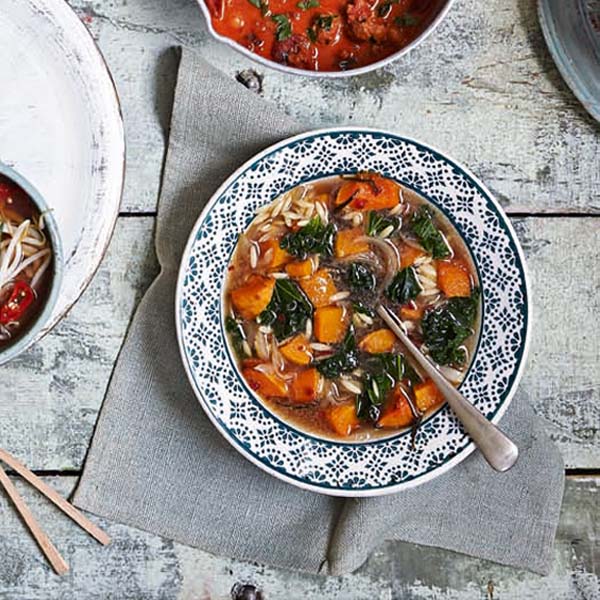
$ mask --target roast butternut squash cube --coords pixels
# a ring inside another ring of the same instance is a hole
[[[298,404],[308,404],[312,403],[318,398],[320,383],[320,375],[315,368],[310,368],[298,373],[291,384],[290,393],[291,400]]]
[[[373,354],[377,354],[391,352],[397,340],[395,335],[390,329],[378,329],[366,335],[359,343],[359,348],[364,351]]]
[[[275,283],[274,279],[255,274],[252,274],[244,284],[231,292],[231,300],[235,309],[242,318],[247,319],[255,319],[268,305],[274,292]]]
[[[335,405],[328,407],[325,411],[325,417],[332,430],[341,436],[347,436],[359,427],[360,421],[356,413],[356,409],[354,403],[351,404]]]
[[[308,340],[305,335],[299,334],[282,346],[279,349],[284,358],[292,363],[305,366],[311,363],[313,357]]]
[[[318,269],[312,276],[298,281],[301,287],[315,308],[325,306],[330,304],[330,298],[338,291],[331,275],[327,269]]]
[[[276,374],[266,373],[259,371],[254,368],[243,369],[242,373],[250,388],[259,394],[266,397],[287,397],[288,389],[286,382]]]
[[[336,306],[321,307],[316,309],[314,315],[314,330],[316,339],[320,342],[330,344],[339,342],[343,339],[347,325],[345,316],[346,310],[342,307]]]

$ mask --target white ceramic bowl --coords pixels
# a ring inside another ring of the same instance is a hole
[[[213,26],[210,12],[204,0],[197,0],[205,17],[210,34],[217,40],[226,44],[259,64],[290,74],[319,78],[342,78],[367,73],[387,65],[408,53],[424,41],[437,27],[447,14],[455,0],[440,0],[439,12],[424,31],[409,44],[396,52],[383,59],[362,67],[340,71],[315,71],[296,68],[270,60],[250,51],[240,44],[230,38],[217,33]]]
[[[50,241],[53,255],[51,280],[47,299],[45,304],[35,320],[31,323],[26,331],[18,337],[16,341],[0,349],[0,366],[16,357],[24,351],[40,333],[49,320],[61,289],[63,266],[62,244],[57,226],[51,211],[40,193],[22,176],[13,169],[0,162],[0,175],[4,176],[23,189],[28,195],[40,212],[46,213],[44,217],[45,231]]]

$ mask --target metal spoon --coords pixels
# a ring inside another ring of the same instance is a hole
[[[419,350],[406,334],[402,323],[398,317],[384,306],[378,305],[377,312],[403,344],[413,357],[432,380],[445,398],[464,428],[490,465],[496,470],[502,472],[506,471],[514,465],[518,457],[518,448],[509,438],[492,423],[486,419],[480,411],[476,408],[442,375],[434,364]]]

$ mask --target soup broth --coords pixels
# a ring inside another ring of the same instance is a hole
[[[225,313],[229,342],[247,384],[273,412],[304,430],[326,437],[358,439],[418,425],[424,416],[444,403],[441,393],[404,351],[401,344],[374,310],[380,302],[400,317],[410,338],[438,365],[446,377],[456,385],[463,380],[478,334],[479,290],[476,271],[464,242],[446,218],[419,195],[391,180],[370,172],[330,178],[296,187],[261,209],[246,231],[241,234],[227,272]]]
[[[44,218],[26,192],[19,186],[7,178],[0,175],[0,349],[15,342],[29,329],[41,311],[47,299],[51,274],[52,254],[50,243],[45,233]]]

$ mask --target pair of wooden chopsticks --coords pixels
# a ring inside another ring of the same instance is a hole
[[[0,449],[0,460],[20,475],[101,544],[106,545],[110,543],[109,536],[89,520],[56,492],[5,450]],[[0,483],[13,503],[45,556],[57,574],[62,575],[68,572],[69,566],[40,526],[3,468],[0,465]]]

